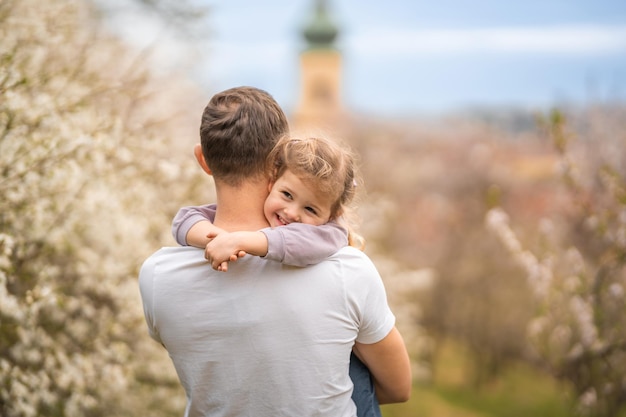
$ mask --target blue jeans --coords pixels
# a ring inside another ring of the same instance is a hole
[[[380,407],[374,391],[374,386],[368,369],[352,352],[350,359],[349,374],[352,380],[354,387],[352,395],[352,399],[356,406],[357,410],[357,417],[381,417]]]

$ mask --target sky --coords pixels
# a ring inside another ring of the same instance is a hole
[[[626,102],[626,0],[440,0],[436,1],[408,0],[327,0],[329,12],[340,30],[337,45],[343,56],[342,95],[346,107],[357,112],[384,116],[446,113],[472,108],[547,108],[558,105],[615,102]],[[299,54],[305,46],[301,31],[313,11],[313,0],[195,0],[209,7],[206,24],[211,33],[200,45],[195,55],[198,65],[194,75],[210,95],[223,89],[239,85],[251,85],[268,90],[288,112],[297,103],[299,86]],[[164,31],[157,29],[155,35],[145,26],[133,24],[135,39],[147,40]]]

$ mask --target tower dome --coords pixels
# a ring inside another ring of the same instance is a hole
[[[316,3],[315,13],[314,15],[304,29],[303,32],[304,37],[308,43],[309,48],[332,48],[334,40],[335,40],[339,32],[337,27],[328,15],[326,8],[326,0],[317,0]]]

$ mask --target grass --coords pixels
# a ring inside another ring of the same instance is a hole
[[[437,372],[432,385],[415,385],[410,401],[406,403],[382,406],[383,417],[571,417],[571,410],[567,389],[549,376],[543,374],[523,363],[511,365],[494,380],[478,388],[474,387],[470,382],[471,364],[460,347],[448,343],[442,350],[436,365]]]

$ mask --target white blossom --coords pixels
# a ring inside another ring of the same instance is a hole
[[[617,299],[623,299],[624,295],[624,290],[623,286],[619,283],[612,283],[609,287],[609,294],[613,297]]]
[[[578,325],[578,329],[580,333],[581,341],[584,347],[590,347],[597,339],[597,329],[593,321],[593,310],[590,304],[580,296],[575,296],[570,299],[570,308],[575,319]]]
[[[69,0],[42,2],[34,0],[3,0],[0,16],[0,57],[0,77],[3,81],[0,105],[0,129],[4,129],[0,147],[0,300],[0,402],[9,417],[40,416],[48,408],[58,410],[61,416],[108,415],[136,415],[148,402],[160,404],[164,416],[170,407],[181,407],[180,392],[163,383],[175,380],[175,373],[159,345],[150,340],[144,328],[136,281],[136,272],[142,260],[152,251],[166,243],[172,214],[183,201],[184,192],[200,172],[173,167],[191,165],[190,145],[171,138],[194,137],[198,127],[189,119],[172,116],[180,113],[168,103],[183,107],[195,97],[191,89],[167,88],[168,82],[151,78],[141,63],[114,39],[96,35],[88,3]],[[150,375],[160,396],[155,398],[136,375],[149,367],[143,361],[158,363],[159,369]],[[167,161],[165,169],[159,168],[159,161]],[[115,380],[115,387],[101,381]]]

